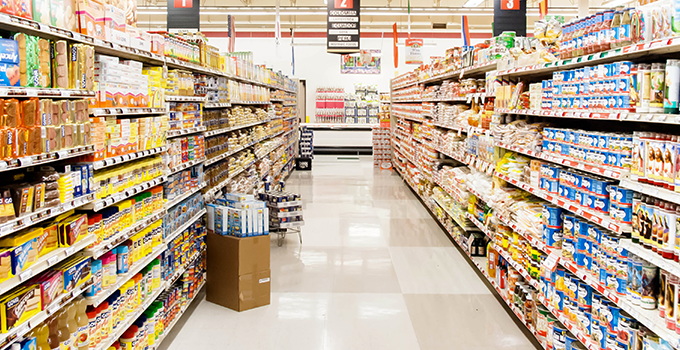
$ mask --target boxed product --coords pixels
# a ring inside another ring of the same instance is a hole
[[[42,310],[40,288],[36,285],[30,286],[22,286],[0,299],[0,314],[1,332],[6,333],[17,326],[25,322],[36,314]]]
[[[53,269],[63,274],[63,292],[68,293],[86,282],[91,277],[91,271],[90,267],[91,257],[85,256],[75,256],[63,262],[58,266]]]
[[[104,39],[104,5],[100,2],[96,0],[76,0],[76,14],[78,21],[78,31],[82,34],[100,39]]]
[[[0,39],[0,86],[19,86],[20,80],[19,55],[19,49],[17,41],[9,39]]]
[[[242,311],[269,304],[270,300],[271,281],[270,258],[270,240],[268,236],[240,238],[229,236],[224,236],[209,232],[207,238],[208,257],[207,262],[208,278],[206,300],[237,311]]]

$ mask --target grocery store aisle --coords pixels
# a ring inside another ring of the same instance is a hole
[[[304,204],[303,245],[298,244],[297,236],[289,236],[281,248],[272,236],[272,298],[269,306],[238,313],[205,301],[201,302],[168,348],[172,350],[201,349],[473,349],[477,350],[534,348],[415,196],[396,174],[377,174],[369,156],[360,160],[338,160],[334,157],[316,157],[312,172],[294,172],[288,181],[287,190],[301,194]]]

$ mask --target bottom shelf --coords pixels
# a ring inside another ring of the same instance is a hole
[[[201,289],[205,286],[206,282],[206,276],[204,275],[203,281],[195,290],[193,297],[187,301],[180,311],[172,321],[164,328],[163,333],[156,341],[154,345],[149,347],[149,350],[157,350],[160,346],[162,342],[167,336],[184,314],[191,305],[192,303],[197,297],[200,293]]]
[[[494,288],[507,305],[512,311],[514,315],[529,331],[536,339],[540,344],[540,340],[536,333],[534,328],[529,326],[513,303],[506,298],[494,279],[490,278],[486,271],[486,265],[487,257],[475,257],[470,254],[465,247],[465,245],[453,236],[451,232],[445,229],[452,239],[465,254],[469,260],[479,271]],[[420,195],[418,191],[414,187],[400,172],[397,172],[407,184],[408,183],[414,193],[420,198],[423,203],[427,203],[427,199]],[[428,210],[432,216],[436,218],[431,208],[426,205],[424,205]],[[446,227],[440,221],[442,227]]]

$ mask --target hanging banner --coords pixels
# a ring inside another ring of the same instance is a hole
[[[357,54],[343,54],[341,57],[341,74],[381,74],[381,49],[373,49],[371,50],[362,50]]]
[[[167,29],[185,29],[200,30],[200,2],[197,0],[167,0]]]
[[[405,42],[406,51],[405,56],[405,63],[410,64],[421,65],[423,62],[422,55],[423,39],[406,39]]]
[[[395,69],[398,68],[398,50],[397,45],[398,41],[397,26],[396,21],[393,25],[393,47],[394,61],[394,65]]]
[[[360,51],[359,41],[360,39],[360,0],[328,0],[327,13],[327,53],[355,53]]]

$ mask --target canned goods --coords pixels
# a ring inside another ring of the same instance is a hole
[[[555,322],[553,326],[553,349],[556,350],[565,350],[566,334],[566,330],[562,325],[557,322]]]
[[[575,248],[574,245],[573,240],[570,238],[564,238],[562,244],[562,254],[561,258],[566,259],[570,261],[574,261]]]
[[[569,350],[573,349],[573,345],[571,344],[577,343],[579,342],[575,336],[569,332],[568,331],[565,337],[565,349]]]
[[[574,238],[575,236],[575,229],[574,224],[576,219],[573,215],[569,215],[565,214],[563,220],[563,235],[564,239],[570,238]]]
[[[616,332],[618,329],[620,309],[615,303],[607,302],[607,312],[605,320],[605,324],[607,328],[608,333],[613,333],[616,337]]]
[[[566,291],[565,292],[566,297],[570,300],[576,301],[577,299],[578,287],[579,280],[574,276],[569,275],[571,276],[565,276]]]
[[[621,311],[620,314],[617,336],[618,340],[624,344],[629,347],[635,337],[635,332],[638,328],[637,321],[632,317],[624,311]]]
[[[601,349],[606,349],[606,327],[600,325],[600,321],[593,317],[592,319],[591,332],[591,338],[595,343],[599,345]]]
[[[592,287],[585,282],[579,281],[578,284],[578,292],[577,294],[579,306],[583,306],[586,307],[591,308],[593,303],[593,294]]]
[[[553,227],[543,226],[543,236],[547,246],[553,248],[561,248],[562,242],[562,229],[559,227]]]

